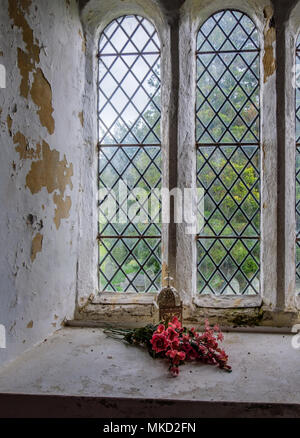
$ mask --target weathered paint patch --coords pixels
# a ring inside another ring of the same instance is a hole
[[[31,261],[34,262],[38,253],[42,252],[43,238],[43,234],[42,236],[39,232],[34,238],[32,242],[31,255]]]
[[[7,118],[7,125],[8,131],[10,136],[12,136],[12,127],[13,121],[10,115],[8,115]]]
[[[29,148],[29,143],[25,136],[20,132],[18,132],[14,135],[13,139],[14,143],[15,144],[19,145],[15,148],[19,155],[21,160],[30,159],[39,159],[41,155],[41,145],[37,143],[37,148],[35,151],[33,148]]]
[[[29,9],[32,3],[32,0],[21,0],[21,4],[23,9],[28,13],[29,11]]]
[[[15,25],[21,29],[22,31],[23,40],[26,46],[26,52],[19,48],[18,49],[18,66],[21,75],[20,94],[27,99],[30,92],[33,101],[39,108],[38,113],[42,126],[46,127],[50,135],[53,134],[55,127],[55,123],[52,115],[53,111],[52,102],[52,90],[49,82],[40,68],[36,68],[36,66],[40,61],[40,50],[39,41],[34,38],[33,30],[30,27],[25,17],[25,12],[28,12],[31,4],[31,0],[9,0],[9,14]],[[33,83],[30,87],[30,73],[34,72]]]
[[[17,0],[9,0],[9,5],[8,10],[10,18],[13,20],[15,26],[19,27],[22,31],[23,40],[26,46],[26,53],[18,47],[18,65],[22,79],[21,78],[20,91],[21,95],[26,98],[28,97],[29,89],[29,75],[33,70],[36,64],[40,62],[40,52],[39,41],[34,38],[33,31],[29,25],[25,17],[24,12],[28,12],[32,1],[24,0],[19,1]]]
[[[13,20],[15,26],[19,27],[22,31],[23,40],[26,45],[26,49],[34,62],[38,63],[39,59],[40,49],[38,44],[38,40],[34,40],[33,31],[30,27],[24,15],[24,12],[28,13],[31,2],[22,0],[18,1],[19,0],[9,0],[8,4],[9,4],[8,10],[10,18]]]
[[[82,41],[82,52],[85,53],[86,53],[86,40],[80,29],[79,32],[79,36],[81,37]]]
[[[52,90],[50,84],[44,75],[43,71],[39,68],[34,74],[34,79],[31,90],[31,96],[33,101],[39,108],[38,113],[42,126],[46,127],[50,135],[54,133],[55,126],[55,122],[52,115],[54,110],[52,106]]]
[[[61,222],[62,219],[66,219],[70,217],[70,211],[72,204],[70,196],[67,196],[66,199],[63,199],[63,196],[55,193],[53,198],[55,203],[57,207],[55,210],[54,222],[56,226],[57,229],[59,229]]]
[[[264,74],[264,83],[266,83],[269,77],[272,76],[276,69],[276,62],[274,52],[273,44],[276,40],[276,31],[273,22],[273,16],[274,12],[272,6],[266,6],[264,10],[264,14],[266,22],[264,30],[264,54],[263,58]]]
[[[29,76],[30,72],[32,72],[34,65],[30,60],[30,56],[18,47],[18,67],[20,71],[21,77],[20,89],[20,93],[24,98],[28,98],[29,90],[30,89],[29,84]]]
[[[31,168],[26,178],[26,184],[32,194],[35,194],[42,190],[43,187],[47,188],[48,193],[52,193],[56,190],[60,191],[61,196],[63,196],[68,184],[72,190],[73,188],[71,179],[73,175],[73,164],[68,165],[65,155],[62,161],[59,160],[59,152],[56,150],[51,150],[49,144],[43,141],[42,148],[42,159],[32,163]]]
[[[82,111],[78,113],[78,116],[81,123],[82,127],[84,126],[84,118],[83,111]]]
[[[73,189],[72,179],[73,173],[73,167],[72,162],[69,166],[65,155],[62,161],[59,160],[59,152],[56,150],[50,150],[50,145],[43,140],[42,149],[42,159],[31,164],[31,168],[26,178],[26,184],[32,194],[35,194],[42,190],[43,186],[47,189],[48,193],[52,193],[57,190],[61,193],[55,193],[53,198],[56,205],[54,220],[57,230],[60,227],[62,219],[67,219],[70,215],[70,211],[72,204],[71,197],[67,196],[64,200],[64,194],[67,186]]]

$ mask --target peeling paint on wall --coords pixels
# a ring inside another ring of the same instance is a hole
[[[70,211],[72,204],[70,196],[67,196],[66,199],[63,199],[63,196],[55,193],[53,198],[55,203],[57,207],[55,210],[55,214],[54,221],[55,224],[57,229],[59,229],[61,222],[62,219],[66,219],[70,217]]]
[[[21,0],[21,4],[23,9],[28,13],[29,11],[29,9],[32,3],[32,0]]]
[[[266,22],[264,30],[264,54],[263,58],[264,74],[264,83],[266,83],[269,77],[272,76],[276,69],[276,62],[274,52],[273,44],[276,40],[276,31],[274,26],[273,19],[274,12],[272,6],[266,6],[264,10],[264,14]]]
[[[29,73],[32,72],[33,68],[33,64],[30,60],[30,59],[29,55],[19,48],[18,49],[18,65],[20,72],[21,76],[20,93],[24,98],[27,98],[29,93]]]
[[[75,279],[78,254],[78,235],[79,231],[78,212],[80,197],[78,189],[80,174],[73,176],[73,171],[85,163],[84,133],[78,115],[83,109],[85,82],[84,56],[82,52],[83,40],[79,34],[79,28],[84,36],[77,0],[71,0],[68,9],[65,0],[6,0],[0,3],[0,30],[3,37],[0,46],[0,59],[9,74],[8,88],[1,93],[0,120],[2,129],[1,196],[2,207],[0,211],[3,250],[0,256],[1,295],[0,320],[9,330],[8,348],[1,353],[0,365],[14,359],[26,349],[37,343],[41,342],[53,333],[55,323],[58,329],[65,319],[72,319],[76,300]]]
[[[34,39],[33,31],[30,27],[25,17],[24,12],[28,13],[31,2],[30,0],[9,0],[9,6],[8,10],[10,18],[13,20],[15,26],[19,27],[22,31],[23,40],[26,46],[26,53],[20,48],[18,48],[18,65],[22,79],[20,86],[20,94],[27,99],[29,91],[29,75],[34,69],[36,64],[40,62],[40,54],[39,41]]]
[[[42,126],[46,127],[50,135],[54,133],[55,123],[52,114],[54,110],[52,106],[52,91],[51,86],[41,69],[37,69],[37,70],[34,74],[34,81],[32,85],[31,92],[31,96],[33,101],[39,108],[38,113]]]
[[[62,161],[59,160],[59,152],[56,150],[51,150],[49,144],[43,141],[42,148],[42,159],[32,163],[31,168],[26,178],[26,184],[32,194],[35,194],[42,190],[43,187],[47,187],[48,193],[52,193],[58,189],[63,197],[68,184],[72,190],[73,188],[71,179],[73,175],[73,164],[68,165],[65,155]]]
[[[82,111],[78,113],[78,116],[81,123],[82,127],[84,126],[84,118],[83,111]]]
[[[10,115],[8,115],[7,118],[7,124],[9,135],[12,136],[12,127],[13,121]]]
[[[21,74],[20,95],[27,99],[30,92],[33,101],[39,108],[38,113],[42,126],[46,127],[50,135],[54,133],[55,123],[52,115],[53,111],[52,102],[52,90],[49,82],[40,68],[36,68],[36,66],[40,61],[40,51],[39,40],[34,38],[33,30],[30,27],[25,17],[24,12],[28,13],[31,4],[31,0],[9,0],[9,14],[15,25],[21,29],[22,31],[23,40],[26,46],[26,53],[20,48],[18,48],[18,66]],[[30,87],[30,73],[33,73],[33,83]]]
[[[56,205],[54,220],[57,230],[61,224],[61,220],[69,217],[72,204],[71,197],[68,196],[64,199],[65,190],[68,185],[73,190],[72,178],[73,174],[73,164],[68,164],[65,156],[61,162],[59,158],[59,152],[56,150],[50,150],[50,145],[43,140],[42,151],[42,159],[39,160],[32,163],[31,168],[26,178],[26,184],[33,195],[41,191],[44,186],[47,190],[49,194],[59,190],[59,194],[55,193],[53,198]]]
[[[43,234],[42,236],[39,232],[34,238],[32,242],[31,255],[31,261],[34,262],[38,253],[42,252],[43,238]]]
[[[41,154],[41,145],[37,143],[37,148],[35,151],[34,149],[29,147],[29,143],[25,136],[20,132],[18,132],[14,135],[13,139],[14,143],[19,145],[15,148],[19,155],[21,160],[31,159],[31,160],[35,159],[39,159]]]

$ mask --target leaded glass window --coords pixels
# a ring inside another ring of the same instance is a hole
[[[295,74],[296,96],[296,293],[300,295],[300,86],[299,82],[300,62],[300,35],[297,40],[296,51],[296,69]]]
[[[160,74],[160,45],[157,33],[153,25],[141,16],[122,16],[108,25],[101,35],[99,43],[98,113],[99,129],[99,189],[105,189],[116,198],[116,209],[111,212],[104,208],[105,199],[100,198],[99,207],[99,215],[102,219],[99,226],[99,286],[101,291],[116,292],[156,292],[161,286],[161,250],[160,199],[155,190],[161,188],[161,164],[160,103],[161,97]],[[124,192],[125,186],[128,194]]]
[[[202,294],[231,295],[252,295],[259,294],[260,242],[260,94],[259,87],[260,59],[258,33],[254,24],[248,16],[236,10],[224,10],[213,15],[202,25],[198,33],[197,42],[196,138],[197,146],[197,173],[198,187],[204,189],[204,225],[198,236],[198,291]]]

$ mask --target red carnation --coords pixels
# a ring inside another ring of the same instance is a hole
[[[162,324],[160,324],[157,328],[156,333],[159,334],[163,333],[165,330],[165,326]]]
[[[168,327],[168,329],[166,331],[169,341],[172,342],[176,339],[178,338],[178,334],[174,328],[172,327]]]
[[[168,352],[167,350],[166,356],[170,358],[172,361],[174,365],[176,365],[180,362],[185,360],[186,356],[185,352],[176,350],[169,350]]]
[[[177,350],[169,350],[166,352],[166,356],[170,358],[170,359],[174,359],[176,356],[178,352]]]
[[[170,326],[176,329],[181,329],[182,325],[181,327],[181,324],[176,316],[174,316],[171,323],[169,323],[169,327]]]
[[[175,340],[171,342],[171,346],[170,344],[172,350],[178,350],[180,345],[180,343],[179,338],[175,338],[177,339],[173,339]]]
[[[162,334],[154,334],[150,342],[151,342],[152,346],[152,349],[157,353],[164,351],[165,351],[169,344],[167,339],[164,333]]]

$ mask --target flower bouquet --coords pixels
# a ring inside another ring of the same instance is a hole
[[[142,345],[146,347],[153,358],[164,358],[168,360],[169,364],[169,370],[173,376],[179,375],[179,366],[183,365],[186,361],[188,362],[195,361],[218,366],[226,371],[231,372],[231,367],[227,364],[228,358],[224,350],[219,347],[219,342],[223,341],[223,335],[218,325],[211,327],[207,319],[205,322],[205,328],[203,333],[198,333],[194,328],[188,329],[183,327],[177,317],[174,317],[168,325],[162,323],[157,326],[151,325],[131,330],[121,329],[114,329],[112,328],[105,330],[105,333],[117,339],[121,339],[131,344]]]

